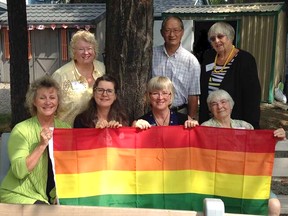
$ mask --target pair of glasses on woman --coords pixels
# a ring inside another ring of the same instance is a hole
[[[214,36],[212,36],[208,39],[212,42],[215,42],[217,37],[220,41],[222,39],[227,35],[222,34],[218,34]]]
[[[73,48],[80,53],[85,53],[86,52],[90,53],[94,51],[93,47],[81,47],[77,48]]]
[[[151,92],[150,95],[154,98],[159,98],[161,96],[164,98],[166,98],[172,94],[168,92]]]
[[[95,88],[94,91],[99,95],[103,95],[105,93],[109,96],[114,94],[115,92],[115,90],[113,89],[109,89],[99,88]]]
[[[219,101],[215,101],[211,102],[211,107],[215,107],[224,106],[228,103],[228,100],[224,99],[223,99]]]

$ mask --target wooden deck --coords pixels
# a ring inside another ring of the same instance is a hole
[[[20,205],[6,204],[0,203],[0,216],[15,216],[19,215],[24,216],[49,216],[53,215],[58,216],[89,216],[93,215],[102,216],[200,216],[205,215],[201,212],[188,211],[168,210],[151,209],[129,208],[124,208],[102,207],[64,206],[59,206],[37,205]],[[231,214],[225,213],[225,215],[230,216],[236,216],[240,214]]]

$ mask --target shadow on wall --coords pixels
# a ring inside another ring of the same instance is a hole
[[[0,83],[0,113],[3,114],[7,114],[11,113],[11,105],[10,88],[10,84],[8,83]]]

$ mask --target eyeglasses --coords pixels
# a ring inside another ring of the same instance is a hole
[[[165,92],[151,92],[150,94],[153,98],[157,98],[161,96],[164,98],[166,98],[171,95],[171,93]]]
[[[176,35],[180,33],[180,31],[181,33],[183,29],[163,29],[164,34],[168,35],[172,33],[176,34]]]
[[[222,39],[227,35],[222,34],[218,34],[214,36],[212,36],[208,39],[212,42],[215,42],[217,37],[220,41]]]
[[[113,89],[107,89],[99,88],[95,88],[94,91],[99,95],[101,95],[105,93],[105,91],[107,95],[110,96],[114,94],[115,92],[115,90]]]
[[[83,48],[73,48],[76,50],[80,53],[85,53],[87,51],[89,53],[90,53],[94,51],[93,47],[85,47],[87,48],[81,47]]]
[[[224,99],[221,100],[217,102],[216,101],[212,102],[211,103],[211,107],[216,107],[217,105],[217,107],[226,105],[228,102],[228,100]]]

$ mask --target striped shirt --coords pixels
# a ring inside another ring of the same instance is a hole
[[[235,59],[237,55],[235,56],[234,56],[232,60],[225,66],[221,72],[214,72],[213,67],[211,74],[211,75],[209,79],[208,86],[208,91],[209,95],[212,91],[218,90],[220,87],[221,83],[225,76],[227,71],[229,71],[229,70]],[[221,70],[223,66],[216,65],[216,69],[217,71]],[[210,70],[206,71],[207,72]]]

